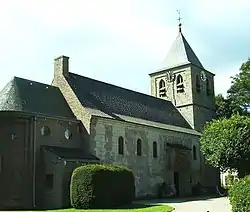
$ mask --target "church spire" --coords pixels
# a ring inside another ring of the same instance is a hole
[[[181,25],[182,27],[181,19],[182,19],[180,15],[180,10],[181,9],[177,10],[178,14],[178,19],[176,19],[180,22],[179,23],[178,27],[179,25],[179,31],[181,34]]]

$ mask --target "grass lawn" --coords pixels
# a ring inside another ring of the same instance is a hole
[[[120,212],[129,212],[127,211],[136,212],[170,212],[174,210],[175,209],[171,207],[166,205],[136,205],[136,204],[129,207],[125,207],[117,209],[95,209],[91,210],[91,209],[86,210],[74,209],[67,209],[55,210],[51,210],[51,212],[113,212],[111,211]]]

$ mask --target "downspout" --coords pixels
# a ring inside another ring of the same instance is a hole
[[[33,208],[36,208],[36,129],[37,117],[34,117],[34,123],[33,127],[34,125],[33,138]]]

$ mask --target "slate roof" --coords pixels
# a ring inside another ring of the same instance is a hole
[[[70,73],[65,77],[72,89],[75,93],[82,105],[90,111],[92,115],[95,115],[103,117],[109,117],[120,120],[124,120],[122,116],[126,116],[126,121],[129,121],[129,117],[134,118],[138,118],[143,125],[143,120],[161,123],[191,129],[190,125],[187,122],[171,102],[147,95],[113,85],[109,84],[85,77],[72,73]]]
[[[93,160],[98,160],[100,159],[90,153],[85,152],[83,149],[73,148],[69,148],[54,146],[43,146],[44,149],[51,152],[61,158],[68,159]]]
[[[59,89],[59,88],[49,85],[36,82],[22,78],[14,77],[3,89],[0,93],[0,111],[15,111],[28,112],[61,117],[71,118],[75,118],[75,117]]]
[[[164,70],[186,64],[190,64],[190,63],[194,65],[204,69],[204,68],[196,55],[187,41],[184,36],[180,31],[176,39],[173,43],[166,57],[158,69],[160,72],[160,70]]]

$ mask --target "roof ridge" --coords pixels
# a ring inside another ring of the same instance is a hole
[[[106,85],[115,87],[121,89],[131,92],[133,92],[137,94],[146,96],[146,97],[150,98],[163,102],[167,102],[172,104],[172,102],[168,100],[158,98],[154,96],[147,94],[136,91],[126,88],[116,85],[109,83],[108,83],[98,80],[88,77],[80,75],[75,73],[69,72],[69,74],[77,75],[79,77],[86,78],[86,79],[95,81],[99,83],[101,83]]]
[[[13,79],[21,80],[26,81],[33,83],[36,83],[41,85],[48,86],[55,88],[59,88],[58,87],[50,84],[48,84],[41,82],[32,80],[25,78],[14,76]]]

